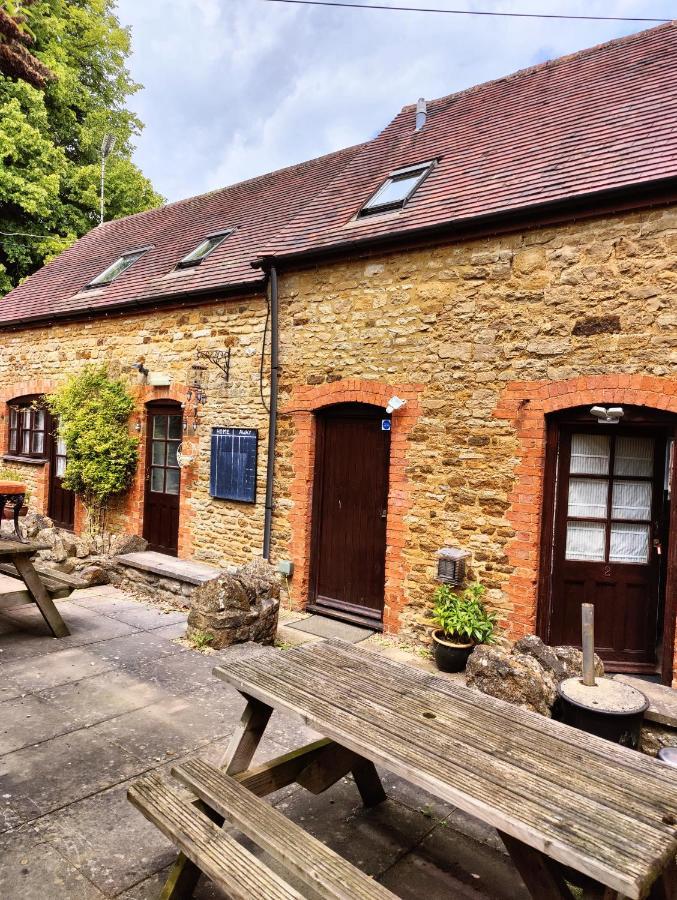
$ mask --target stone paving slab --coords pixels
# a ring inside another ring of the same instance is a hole
[[[0,898],[11,900],[157,900],[175,852],[171,844],[126,801],[127,785],[141,774],[157,768],[168,775],[171,766],[196,754],[219,765],[244,706],[243,697],[210,674],[223,655],[232,658],[280,651],[247,644],[204,655],[175,641],[186,632],[183,614],[169,616],[110,587],[77,591],[59,605],[74,634],[62,640],[50,638],[34,607],[0,611],[0,616],[0,744]],[[290,817],[362,868],[381,879],[402,898],[492,898],[496,900],[523,900],[519,882],[494,831],[388,773],[383,778],[390,799],[373,810],[366,810],[350,777],[317,798],[293,784],[268,798]],[[318,737],[298,717],[276,710],[255,757],[257,763]],[[195,900],[223,900],[223,895],[203,878],[196,893]]]

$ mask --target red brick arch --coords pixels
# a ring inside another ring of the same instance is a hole
[[[640,375],[615,374],[579,377],[558,382],[547,381],[513,382],[506,387],[494,412],[495,417],[513,422],[519,442],[519,461],[514,471],[516,480],[509,499],[511,504],[507,516],[516,534],[505,547],[509,562],[513,569],[505,590],[512,611],[507,625],[510,636],[516,638],[535,632],[538,607],[538,591],[546,442],[546,414],[594,403],[643,406],[659,410],[677,413],[677,379]]]
[[[311,543],[311,520],[316,430],[315,412],[327,406],[340,403],[355,402],[385,407],[393,394],[402,397],[408,403],[392,415],[386,550],[384,629],[391,632],[398,630],[400,612],[405,603],[404,590],[405,567],[403,553],[407,532],[406,515],[411,503],[411,487],[406,475],[406,457],[408,437],[420,414],[419,397],[422,384],[394,384],[362,379],[344,379],[329,384],[295,387],[288,405],[281,411],[291,416],[295,427],[292,449],[294,473],[290,494],[293,505],[289,518],[291,529],[291,555],[295,565],[295,593],[305,605],[309,590]]]

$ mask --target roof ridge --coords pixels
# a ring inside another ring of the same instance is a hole
[[[102,229],[148,215],[156,214],[161,210],[171,210],[190,203],[199,201],[241,187],[295,171],[333,157],[338,157],[353,150],[362,149],[369,141],[361,142],[287,166],[227,185],[202,193],[163,204],[159,207],[155,207],[102,223],[85,234],[100,233]]]
[[[648,34],[677,27],[677,18],[657,26],[628,34],[567,54],[543,61],[507,74],[462,89],[440,97],[432,98],[427,102],[432,105],[438,104],[468,95],[498,84],[510,82],[527,77],[549,68],[553,68],[576,59],[582,59],[606,49],[634,41],[643,38]],[[415,109],[416,103],[404,105],[399,114]]]

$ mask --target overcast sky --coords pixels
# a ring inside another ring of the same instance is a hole
[[[380,131],[402,106],[420,97],[438,97],[548,59],[651,26],[638,23],[529,20],[304,7],[254,0],[118,0],[119,19],[133,30],[132,76],[145,86],[130,102],[145,124],[136,152],[136,163],[170,201],[197,194],[368,139]],[[393,5],[658,17],[675,16],[675,0],[424,0],[386,0]]]

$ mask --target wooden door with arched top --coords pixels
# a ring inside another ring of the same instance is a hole
[[[379,627],[383,618],[390,439],[389,418],[383,409],[365,404],[347,403],[330,407],[317,413],[317,434],[313,507],[312,563],[309,607],[319,612]]]
[[[181,472],[177,458],[177,450],[183,435],[183,415],[180,403],[166,402],[148,404],[146,428],[147,432],[146,453],[143,536],[148,542],[148,549],[176,556],[178,549]]]

